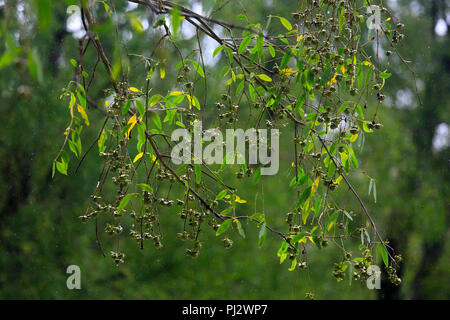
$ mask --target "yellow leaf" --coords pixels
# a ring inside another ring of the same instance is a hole
[[[160,78],[162,79],[166,78],[165,77],[166,72],[165,74],[165,68],[163,66],[159,66],[160,74]]]
[[[86,124],[86,126],[89,126],[90,125],[88,117],[86,112],[83,107],[79,104],[78,103],[77,108],[78,112],[80,113]]]
[[[177,96],[185,94],[184,93],[180,91],[174,91],[170,93],[169,96]]]
[[[311,196],[312,198],[312,196],[315,192],[317,190],[320,179],[318,178],[316,178],[316,180],[314,182],[311,194],[310,198]]]
[[[153,154],[151,154],[152,162],[155,162],[156,165],[158,165],[158,161],[155,159],[157,159],[155,155]],[[187,183],[185,180],[185,185],[187,185]]]
[[[335,74],[331,80],[326,84],[331,85],[337,82],[336,77],[337,73],[335,73]]]
[[[303,224],[307,224],[306,223],[309,213],[309,204],[310,200],[308,197],[308,199],[304,204],[302,210],[302,218]]]
[[[370,66],[368,67],[372,66],[371,62],[367,61],[364,61],[363,64],[365,66]]]
[[[355,134],[351,136],[349,140],[351,142],[357,141],[355,140],[358,138],[358,134]]]
[[[135,125],[137,121],[137,117],[135,113],[129,120],[127,124],[131,124],[131,125],[128,130],[126,134],[127,139],[129,139],[129,138],[131,131]]]
[[[129,87],[128,90],[134,92],[139,92],[141,91],[136,88],[134,87]]]
[[[107,134],[105,130],[106,129],[102,129],[100,136],[98,140],[98,144],[97,142],[99,149],[100,149],[104,143],[107,138]]]
[[[391,17],[390,17],[385,20],[386,22],[391,20]]]
[[[141,157],[142,159],[143,153],[142,151],[141,153],[137,154],[134,159],[133,162],[134,163],[140,159]]]
[[[344,66],[342,64],[341,69],[341,73],[344,74],[346,73],[346,70]]]
[[[296,71],[290,68],[285,68],[280,71],[280,75],[285,76],[289,76],[293,74],[297,74],[299,72],[297,71]]]
[[[236,197],[235,202],[240,203],[245,203],[248,201],[241,199],[240,198],[240,197],[236,195]]]
[[[70,96],[70,101],[69,108],[71,117],[73,120],[74,114],[73,107],[75,106],[76,100],[76,99],[73,93],[71,91]]]
[[[272,82],[272,79],[268,76],[264,74],[259,74],[258,77],[259,78],[264,81],[268,82]]]
[[[298,42],[300,42],[303,37],[303,34],[302,34],[298,36],[297,41]]]
[[[330,230],[334,224],[335,221],[332,221],[329,225],[327,229],[329,232]]]
[[[195,99],[194,99],[188,94],[185,95],[189,103],[189,107],[190,109],[193,105],[195,108],[196,104]]]

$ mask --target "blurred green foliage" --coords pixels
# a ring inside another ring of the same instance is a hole
[[[393,75],[388,85],[389,98],[380,115],[384,126],[383,130],[367,138],[360,150],[361,168],[377,182],[377,203],[368,193],[368,180],[358,173],[351,177],[369,207],[380,230],[405,257],[402,272],[403,283],[398,289],[384,282],[382,291],[370,291],[361,283],[345,281],[337,283],[332,275],[333,264],[340,254],[334,249],[313,250],[308,256],[310,276],[300,271],[288,272],[285,265],[280,265],[276,253],[280,243],[270,234],[262,249],[257,246],[257,230],[252,227],[246,228],[247,238],[234,237],[235,245],[227,251],[213,233],[203,234],[207,243],[196,261],[184,256],[185,249],[175,237],[179,222],[172,208],[163,212],[164,247],[158,251],[151,247],[141,251],[132,241],[123,243],[128,254],[125,264],[117,268],[110,259],[103,258],[95,242],[95,225],[80,223],[78,217],[85,209],[96,183],[100,165],[95,153],[89,154],[78,173],[51,178],[51,163],[58,151],[69,116],[65,102],[58,99],[62,88],[75,76],[70,60],[78,57],[78,41],[67,28],[67,8],[78,1],[7,1],[0,1],[0,82],[2,123],[0,134],[0,299],[43,299],[302,299],[311,286],[318,299],[411,298],[450,299],[450,250],[448,242],[449,198],[449,147],[435,151],[432,143],[438,125],[449,121],[450,69],[450,31],[440,37],[434,32],[435,25],[446,13],[445,1],[396,1],[393,9],[405,25],[406,39],[399,49],[416,73],[423,105],[418,104],[414,95],[414,80],[411,73],[397,60],[391,59]],[[282,227],[285,212],[278,212],[290,200],[286,169],[282,167],[277,177],[263,177],[264,201],[268,221],[276,226]],[[128,7],[129,21],[120,21],[120,34],[128,37],[133,31],[132,16],[148,22],[149,29],[128,39],[127,45],[131,52],[150,53],[156,37],[150,28],[155,19],[149,11]],[[271,14],[287,16],[292,9],[288,1],[275,0],[262,2],[241,1],[248,15],[258,21]],[[209,12],[224,5],[216,16],[237,23],[236,14],[243,10],[236,2],[206,1],[195,3],[196,8]],[[114,38],[114,25],[106,21],[98,31],[102,36],[102,42],[113,62],[118,56]],[[92,99],[102,105],[106,96],[102,91],[108,84],[108,77],[100,65],[91,93]],[[66,289],[66,267],[72,264],[80,265],[82,273],[82,290]],[[102,115],[94,109],[88,109],[92,127],[83,132],[84,149],[94,139],[101,123]],[[252,198],[262,195],[248,179],[241,188],[242,197],[248,200],[244,210],[254,211]],[[96,55],[94,49],[85,54],[85,64],[94,67]],[[153,81],[152,85],[160,91],[169,90],[170,81],[163,82]],[[127,1],[114,1],[117,12],[124,12],[127,8]],[[212,97],[218,83],[210,82],[208,95]],[[176,53],[167,51],[157,54],[170,56]],[[279,154],[284,159],[290,159],[291,154]],[[187,51],[193,43],[185,41]],[[340,196],[344,200],[348,195],[343,191]],[[133,73],[137,67],[131,63],[130,68]],[[167,68],[168,77],[175,77]],[[348,202],[357,210],[357,203]],[[219,72],[210,67],[210,72]]]

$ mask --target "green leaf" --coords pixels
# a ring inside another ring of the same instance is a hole
[[[239,84],[236,90],[236,96],[239,96],[242,91],[244,88],[245,84],[245,80],[242,80]]]
[[[223,190],[217,194],[217,197],[216,195],[215,200],[219,200],[223,199],[226,195],[227,194],[227,190],[225,189]]]
[[[294,258],[291,263],[291,267],[287,270],[289,271],[291,271],[295,270],[297,263],[297,262],[296,258]]]
[[[149,98],[148,105],[150,107],[151,107],[157,104],[163,97],[161,95],[157,94]]]
[[[253,178],[253,184],[257,184],[259,181],[261,177],[261,168],[259,167],[255,172]]]
[[[137,194],[132,193],[130,194],[128,194],[122,199],[117,208],[117,215],[119,215],[127,205],[132,197],[136,195]]]
[[[260,222],[264,222],[265,218],[263,214],[261,213],[255,213],[249,217],[252,219],[256,219],[260,221]]]
[[[138,33],[142,33],[144,32],[144,28],[141,22],[138,17],[134,14],[130,14],[129,17],[130,22],[134,30]]]
[[[224,47],[221,45],[219,46],[214,50],[213,54],[213,58],[214,58],[222,51]]]
[[[379,75],[381,79],[386,79],[390,78],[392,74],[391,73],[387,73],[384,72],[380,73],[380,75]]]
[[[374,180],[373,185],[373,193],[374,201],[376,204],[377,200],[377,194],[376,187],[376,183]]]
[[[272,57],[273,58],[274,58],[276,54],[275,50],[272,45],[269,44],[269,51]]]
[[[241,42],[241,43],[238,50],[238,54],[242,54],[250,43],[252,39],[252,35],[247,35]]]
[[[174,37],[177,38],[179,26],[180,26],[181,17],[180,16],[180,10],[178,6],[173,6],[172,10],[171,11],[172,29]]]
[[[289,244],[285,241],[283,241],[277,253],[277,256],[281,257],[281,255],[285,253],[287,250],[289,246]]]
[[[136,105],[137,109],[142,117],[143,115],[144,117],[145,111],[145,107],[143,103],[141,101],[137,100],[136,101]]]
[[[16,58],[16,54],[11,51],[7,50],[9,51],[4,52],[0,59],[0,69],[14,62],[15,58]]]
[[[280,21],[285,28],[289,31],[293,30],[292,29],[292,26],[290,22],[286,19],[282,17],[279,17]]]
[[[312,186],[306,188],[301,194],[297,203],[296,207],[297,209],[304,204],[311,194],[312,190]]]
[[[59,172],[64,175],[67,175],[67,165],[63,164],[65,163],[59,162],[57,160],[56,164],[56,168],[58,171]]]
[[[232,223],[232,219],[227,219],[222,222],[216,232],[216,236],[218,236],[223,233],[229,229]]]
[[[194,68],[201,77],[204,78],[205,76],[204,72],[202,68],[197,62],[192,60],[192,64]]]
[[[78,149],[75,143],[71,140],[68,141],[70,150],[75,154],[78,159],[79,156]]]
[[[262,35],[260,35],[257,37],[256,46],[255,50],[256,48],[259,58],[262,59],[263,57],[263,52],[264,40]]]
[[[347,217],[349,219],[352,221],[353,221],[353,219],[351,215],[350,215],[348,211],[345,210],[343,211],[344,213]]]
[[[361,106],[359,104],[355,103],[355,109],[357,113],[362,120],[364,120],[364,116]]]
[[[292,242],[292,244],[295,246],[298,242],[304,238],[306,234],[306,232],[301,232],[297,234],[293,237]]]
[[[121,113],[123,117],[124,116],[128,113],[128,112],[130,108],[131,104],[131,100],[129,100],[124,103]]]
[[[339,211],[335,211],[330,217],[328,221],[325,226],[325,228],[328,232],[331,229],[334,224],[336,220],[339,216],[340,212]]]
[[[179,127],[185,128],[185,126],[182,122],[178,121],[176,121],[176,125],[181,126]]]
[[[151,193],[153,193],[153,191],[152,187],[147,184],[141,183],[143,184],[138,184],[137,186],[142,189]]]
[[[202,175],[201,167],[201,164],[196,164],[194,165],[195,173],[196,182],[198,185],[201,181]]]
[[[244,229],[243,230],[241,222],[237,219],[234,220],[237,226],[239,234],[245,239],[246,237]]]
[[[350,147],[348,147],[348,151],[350,156],[350,160],[352,164],[352,166],[356,169],[358,169],[358,162],[353,149]]]
[[[162,125],[161,120],[159,116],[156,112],[151,112],[151,117],[157,128],[161,130],[162,129]]]
[[[335,172],[336,167],[333,161],[330,158],[330,161],[328,169],[328,179],[332,179],[333,176]]]
[[[76,92],[78,99],[80,103],[84,110],[88,109],[87,108],[86,103],[85,93],[83,88],[80,83],[79,85]]]
[[[339,115],[346,110],[348,106],[346,106],[348,105],[344,103],[342,104],[341,105],[338,111],[338,115]]]
[[[258,244],[260,248],[261,248],[265,240],[266,236],[266,224],[264,223],[261,228],[259,234],[259,240]]]
[[[70,158],[68,154],[64,149],[61,153],[61,162],[66,166],[66,170],[67,169],[69,161],[70,161]]]
[[[230,66],[233,62],[234,58],[232,49],[228,47],[224,47],[224,48],[227,53],[229,60]]]
[[[302,118],[304,117],[304,113],[302,107],[304,104],[306,100],[306,95],[304,94],[302,94],[298,99],[294,110],[296,114],[299,114]]]
[[[387,253],[386,249],[383,245],[379,245],[379,251],[383,261],[386,267],[390,266],[389,265],[388,253]]]

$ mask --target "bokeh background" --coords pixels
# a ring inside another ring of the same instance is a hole
[[[126,263],[118,267],[108,258],[104,258],[96,246],[94,224],[81,224],[78,218],[84,211],[102,165],[95,152],[89,154],[78,173],[73,173],[74,159],[69,177],[58,175],[51,179],[51,164],[64,138],[63,134],[69,119],[66,102],[59,100],[60,91],[75,75],[70,59],[77,59],[79,40],[84,34],[78,18],[67,13],[67,8],[78,2],[66,0],[0,0],[0,111],[2,122],[0,129],[0,299],[303,299],[310,286],[305,273],[288,271],[286,264],[280,266],[276,253],[280,243],[270,234],[262,249],[257,246],[257,229],[247,226],[247,240],[234,236],[234,247],[226,251],[212,232],[203,233],[205,244],[198,260],[184,256],[185,245],[175,238],[179,220],[170,210],[164,217],[164,247],[159,250],[149,247],[142,251],[132,242],[123,241],[127,255]],[[359,150],[360,167],[377,182],[377,203],[368,192],[368,181],[363,174],[354,174],[351,178],[362,195],[382,233],[405,258],[400,273],[403,283],[398,288],[383,282],[382,290],[370,291],[363,284],[346,280],[338,284],[332,275],[333,263],[340,255],[332,246],[322,250],[311,250],[309,256],[311,285],[317,299],[450,299],[449,191],[450,121],[450,6],[447,0],[386,0],[385,4],[405,25],[405,39],[398,48],[417,75],[417,85],[423,104],[418,104],[413,76],[398,58],[392,57],[388,63],[393,74],[386,87],[387,96],[381,115],[384,129],[367,137]],[[248,1],[202,0],[204,1],[178,1],[198,12],[237,22],[236,15],[244,10],[255,21],[263,21],[269,15],[288,16],[293,10],[293,2],[280,0]],[[114,0],[119,19],[120,35],[131,51],[148,55],[159,34],[152,26],[155,18],[150,12],[121,0]],[[293,191],[288,188],[286,168],[275,177],[264,177],[265,210],[270,224],[281,227]],[[208,103],[212,105],[221,84],[213,79],[219,69],[221,57],[211,59],[215,44],[202,39],[211,80]],[[114,24],[105,22],[98,31],[110,57],[116,55]],[[100,65],[90,98],[103,105],[108,79]],[[94,140],[101,123],[101,115],[95,109],[88,109],[92,125],[82,133],[85,147]],[[68,290],[66,268],[72,264],[79,265],[82,272],[82,290]],[[180,45],[188,51],[195,43],[195,32],[183,23]],[[239,190],[246,199],[253,199],[258,189],[245,181]],[[162,82],[155,78],[151,85],[158,91],[170,90],[169,81]],[[96,59],[94,50],[88,50],[83,62],[92,67]],[[138,18],[145,32],[136,33],[131,22]],[[290,155],[287,151],[280,156],[290,164]],[[242,209],[253,212],[252,200]],[[175,54],[171,48],[166,50],[167,59]],[[138,65],[132,66],[132,72],[142,72]],[[169,66],[168,80],[175,76]],[[213,11],[224,5],[219,13]],[[387,59],[381,49],[381,58]]]

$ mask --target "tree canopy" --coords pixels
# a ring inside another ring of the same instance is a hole
[[[229,253],[216,247],[219,241],[234,254],[232,262],[247,274],[261,275],[269,264],[284,279],[292,278],[294,273],[304,274],[306,296],[313,299],[317,280],[324,269],[339,282],[345,279],[366,280],[371,274],[370,265],[383,266],[386,277],[394,286],[385,285],[382,295],[399,295],[400,276],[405,273],[400,253],[409,254],[405,239],[413,239],[422,220],[434,232],[419,233],[425,249],[423,259],[442,256],[447,223],[445,168],[442,161],[448,153],[431,149],[435,128],[445,117],[445,107],[433,109],[430,104],[443,84],[422,87],[424,76],[417,56],[402,49],[414,46],[414,40],[404,39],[410,17],[399,17],[398,8],[384,8],[374,1],[326,1],[285,2],[272,8],[269,4],[248,5],[225,1],[188,3],[163,1],[70,1],[53,7],[49,1],[6,3],[2,4],[4,48],[0,67],[11,72],[0,81],[9,100],[20,99],[21,104],[40,106],[5,110],[12,127],[1,129],[19,137],[3,141],[13,153],[5,162],[4,180],[15,178],[4,201],[6,213],[23,212],[10,231],[34,222],[37,231],[56,227],[65,215],[29,218],[34,211],[57,210],[51,199],[61,199],[66,210],[87,224],[77,227],[77,250],[70,249],[70,260],[88,255],[98,262],[102,253],[112,257],[114,262],[100,262],[111,277],[118,274],[126,278],[140,270],[143,264],[154,263],[141,279],[160,273],[166,280],[184,264],[194,271],[219,257],[213,264],[219,270],[226,270]],[[192,139],[200,133],[200,149],[208,146],[205,129],[276,129],[279,133],[279,173],[270,177],[260,173],[266,166],[252,163],[248,153],[221,153],[222,164],[212,164],[193,158],[191,163],[173,163],[171,133],[176,129],[186,129]],[[422,262],[415,271],[408,270],[412,295],[420,295],[421,277],[429,271]],[[24,241],[19,249],[6,230],[2,238],[9,252],[25,252],[34,246]],[[408,107],[417,104],[413,111],[388,109],[394,92]],[[415,210],[426,205],[433,214],[430,220],[418,212],[411,217],[401,209]],[[256,266],[245,258],[248,252],[268,260]],[[46,153],[30,165],[29,159],[37,145]],[[130,293],[141,284],[122,281],[129,286],[130,296],[147,296],[148,292]],[[61,229],[47,243],[63,243],[71,249],[70,241],[61,241]],[[34,134],[16,131],[21,117]],[[55,248],[52,254],[66,262],[66,248]],[[176,283],[155,296],[171,295]],[[406,154],[414,155],[407,165],[403,163]],[[429,181],[443,181],[429,190]],[[8,10],[22,19],[9,19]],[[264,282],[261,287],[284,287]],[[27,181],[32,171],[35,187]],[[406,78],[408,90],[399,85]],[[391,183],[400,173],[400,183]],[[73,229],[73,220],[63,226]],[[191,262],[184,255],[197,259]]]

